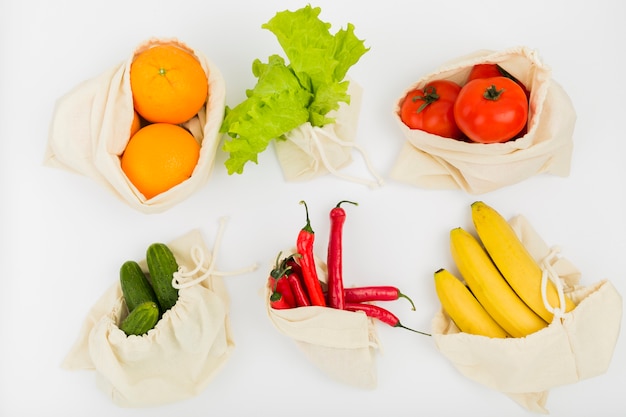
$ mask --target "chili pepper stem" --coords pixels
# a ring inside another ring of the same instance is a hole
[[[415,305],[411,298],[404,294],[400,292],[398,292],[398,297],[402,297],[407,299],[410,303],[412,307],[412,310],[415,311],[416,309]]]
[[[405,326],[399,322],[393,327],[398,327],[417,333],[426,336],[431,336],[431,334],[416,330],[413,329]]]
[[[301,199],[300,204],[301,204],[305,206],[306,218],[306,223],[302,230],[304,230],[310,233],[314,233],[313,229],[312,229],[309,216],[308,207],[305,201]]]
[[[348,200],[341,200],[341,201],[337,203],[335,207],[338,208],[342,205],[340,204],[347,203],[352,204],[356,206],[358,206],[358,204],[359,203]]]

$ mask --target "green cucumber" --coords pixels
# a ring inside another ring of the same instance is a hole
[[[131,312],[139,305],[145,302],[151,301],[157,303],[159,303],[154,290],[150,282],[138,263],[132,260],[124,262],[120,269],[120,281],[122,292],[128,308],[129,312]]]
[[[119,327],[127,335],[142,335],[146,333],[155,326],[159,319],[160,315],[159,307],[155,302],[149,301],[140,304],[133,310],[128,315],[122,322]]]
[[[178,271],[178,264],[172,252],[168,246],[162,243],[153,243],[148,248],[146,254],[146,260],[153,288],[162,311],[165,312],[175,305],[178,299],[178,290],[172,286],[173,274]]]

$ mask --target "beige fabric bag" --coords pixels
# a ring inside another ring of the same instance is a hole
[[[44,164],[91,177],[103,185],[117,197],[135,209],[147,213],[162,212],[183,200],[207,182],[211,174],[217,148],[220,140],[219,129],[223,120],[225,103],[225,83],[219,70],[201,53],[174,39],[151,39],[138,46],[127,60],[96,77],[83,82],[58,100],[53,115],[45,157]],[[189,179],[167,191],[148,200],[128,180],[121,169],[120,156],[126,147],[133,117],[133,100],[130,85],[130,67],[135,55],[151,46],[171,43],[177,45],[194,54],[199,60],[209,79],[209,94],[206,104],[196,116],[184,124],[201,145],[200,156],[197,166]]]
[[[266,310],[269,318],[276,329],[282,334],[293,340],[309,361],[335,381],[358,388],[371,389],[377,387],[376,353],[381,347],[377,336],[374,322],[363,313],[316,306],[287,309],[272,309],[269,300],[272,290],[266,286],[265,295]],[[317,259],[318,277],[325,282],[327,276],[326,265]],[[296,253],[294,249],[284,253]]]
[[[125,407],[138,407],[153,406],[186,399],[198,395],[211,381],[228,360],[235,345],[233,340],[229,318],[229,297],[221,276],[226,274],[215,271],[215,257],[221,234],[221,228],[212,253],[208,250],[198,230],[193,230],[168,244],[179,263],[179,273],[175,274],[175,284],[179,289],[179,298],[176,304],[164,314],[155,327],[143,336],[126,336],[117,326],[128,312],[118,280],[96,303],[88,313],[78,338],[63,362],[62,367],[69,370],[87,369],[95,371],[98,385],[117,405]],[[145,260],[139,263],[147,273]]]
[[[573,142],[572,138],[576,119],[576,113],[570,98],[560,85],[551,78],[551,69],[541,62],[537,52],[523,46],[500,51],[479,51],[448,63],[429,75],[423,77],[404,91],[394,107],[394,116],[406,140],[395,162],[390,175],[392,179],[419,187],[435,189],[461,189],[471,194],[481,194],[522,181],[536,174],[547,173],[564,177],[569,175]],[[423,87],[427,82],[438,79],[448,79],[463,85],[473,65],[481,63],[498,63],[530,89],[528,133],[520,139],[500,144],[484,144],[464,142],[442,137],[418,130],[409,129],[401,120],[398,113],[402,100],[411,89]]]
[[[355,140],[362,97],[362,88],[351,79],[348,90],[350,97],[350,104],[340,103],[340,108],[336,111],[330,112],[328,117],[335,117],[335,122],[321,127],[314,127],[308,122],[285,134],[280,138],[273,141],[275,150],[284,176],[287,181],[307,181],[331,173],[342,179],[359,183],[375,188],[382,185],[384,181],[377,173],[369,159],[365,150],[357,144]],[[368,179],[346,174],[341,170],[352,163],[352,155],[353,149],[359,151],[373,179]]]
[[[518,216],[509,221],[544,271],[544,280],[549,278],[578,305],[572,312],[555,311],[555,318],[549,326],[524,338],[496,339],[462,333],[442,310],[433,318],[433,336],[437,348],[454,366],[463,375],[490,388],[504,393],[529,411],[547,414],[546,405],[549,389],[603,374],[610,364],[621,326],[622,300],[620,295],[608,280],[603,280],[588,286],[577,285],[581,274],[567,259],[557,256],[559,248],[549,248],[523,216]]]

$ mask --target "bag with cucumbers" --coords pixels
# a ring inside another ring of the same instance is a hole
[[[87,315],[77,340],[62,364],[66,370],[87,369],[96,371],[100,387],[116,404],[126,407],[153,406],[185,399],[198,395],[228,360],[234,346],[229,319],[229,297],[222,279],[223,274],[214,270],[215,255],[208,250],[198,230],[194,230],[167,244],[157,243],[149,246],[145,260],[125,262],[120,269],[120,279],[100,298]]]
[[[571,300],[576,305],[568,312],[555,312],[552,320],[547,321],[544,327],[524,336],[489,337],[481,333],[461,332],[462,323],[456,324],[443,308],[434,316],[432,333],[436,347],[453,365],[461,374],[492,389],[502,392],[526,409],[538,413],[547,413],[546,404],[550,389],[600,375],[606,372],[610,364],[620,331],[622,311],[622,298],[610,281],[604,280],[585,286],[579,285],[580,271],[566,258],[556,256],[558,248],[550,248],[535,231],[526,218],[520,215],[508,221],[514,232],[533,259],[539,264],[544,272],[550,271],[561,288],[565,298]],[[512,309],[513,305],[505,305],[506,309]]]

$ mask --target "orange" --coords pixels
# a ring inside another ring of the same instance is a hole
[[[200,146],[194,137],[186,130],[180,126],[166,123],[154,123],[141,128],[135,135],[131,137],[121,158],[121,167],[126,176],[145,197],[149,199],[179,184],[190,177],[199,159]]]
[[[130,136],[132,137],[141,127],[141,122],[140,117],[136,111],[134,111],[134,113],[131,126]]]
[[[143,118],[150,122],[163,122],[175,124],[180,124],[190,119],[197,114],[204,104],[208,96],[208,78],[198,59],[192,54],[181,48],[170,44],[154,46],[138,54],[131,65],[130,74],[130,81],[135,109]]]

